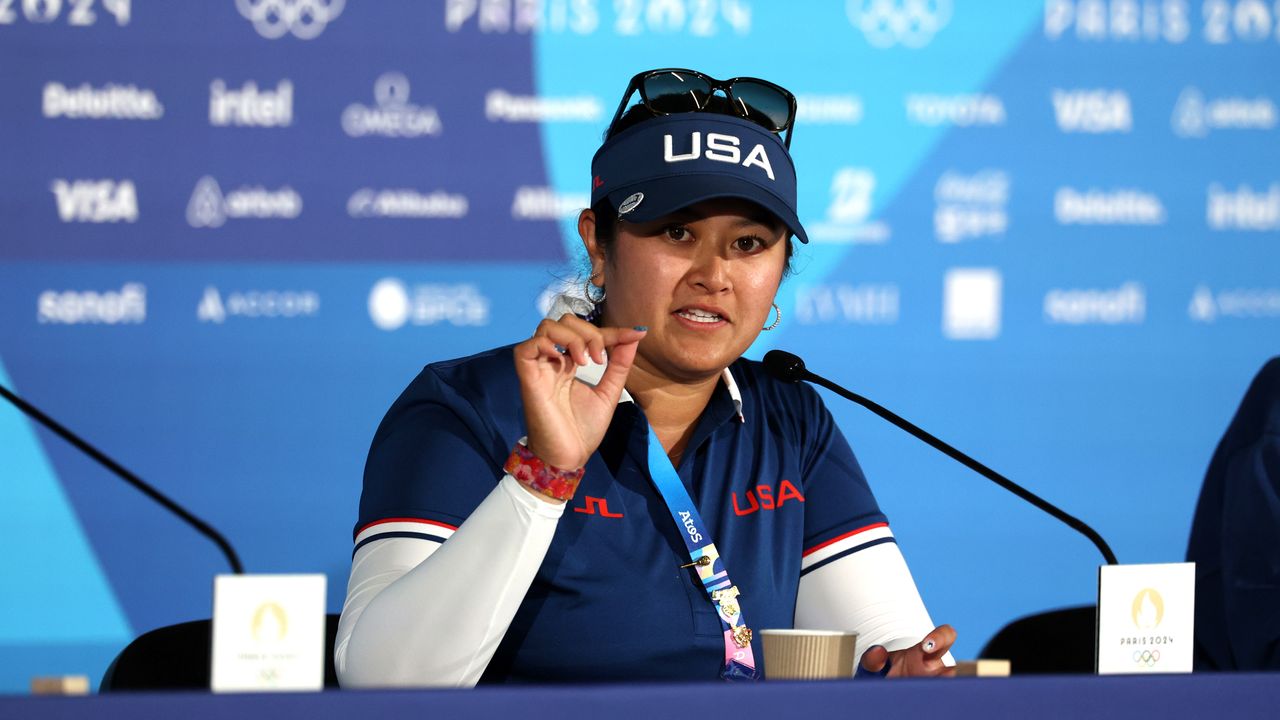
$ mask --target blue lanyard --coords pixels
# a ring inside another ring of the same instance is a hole
[[[651,478],[678,528],[706,593],[715,607],[724,632],[725,662],[720,675],[727,680],[757,680],[758,675],[750,642],[752,633],[746,624],[737,587],[731,581],[724,563],[697,508],[651,427],[648,442],[648,463]]]

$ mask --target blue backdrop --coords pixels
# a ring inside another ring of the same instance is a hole
[[[1197,490],[1210,454],[1254,371],[1280,350],[1280,333],[1280,5],[1260,0],[859,0],[795,3],[758,0],[448,0],[443,2],[0,0],[0,379],[225,531],[252,572],[327,572],[331,612],[342,604],[364,453],[381,414],[421,365],[528,336],[549,288],[578,276],[575,213],[588,202],[589,161],[629,75],[645,67],[690,66],[722,77],[759,74],[794,90],[802,109],[792,145],[801,177],[801,217],[813,238],[779,295],[784,323],[751,351],[783,346],[808,358],[810,367],[891,407],[1097,526],[1125,563],[1181,559]],[[9,407],[0,408],[0,538],[8,563],[0,579],[0,691],[23,691],[32,675],[84,673],[95,677],[136,633],[210,614],[211,578],[226,567],[212,546]],[[957,655],[971,657],[998,627],[1019,614],[1093,600],[1099,556],[1085,541],[872,416],[830,401],[892,521],[935,619],[958,626]]]

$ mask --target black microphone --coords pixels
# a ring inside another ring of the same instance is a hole
[[[237,554],[226,539],[215,529],[142,480],[105,454],[0,384],[0,395],[27,415],[36,420],[119,477],[143,493],[215,543],[223,553],[235,574],[243,574],[243,569]]]
[[[1117,565],[1117,559],[1105,540],[1090,526],[922,429],[876,403],[807,370],[804,362],[800,357],[782,350],[770,350],[762,360],[767,371],[776,378],[789,382],[810,381],[868,409],[881,417],[1057,519],[1088,538],[1102,554],[1107,564]]]

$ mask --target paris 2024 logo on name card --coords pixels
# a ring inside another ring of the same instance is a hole
[[[1104,566],[1100,568],[1099,585],[1097,668],[1099,674],[1167,673],[1191,672],[1193,659],[1195,563],[1156,564]]]

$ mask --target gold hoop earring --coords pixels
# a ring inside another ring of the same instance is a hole
[[[598,305],[604,302],[606,295],[604,286],[598,286],[599,296],[593,296],[592,292],[594,288],[598,288],[592,283],[592,279],[599,273],[590,276],[584,283],[584,297],[594,305]]]
[[[775,329],[781,323],[782,313],[780,307],[774,302],[772,306],[775,313],[775,318],[772,324],[762,328],[762,331],[770,331]]]

